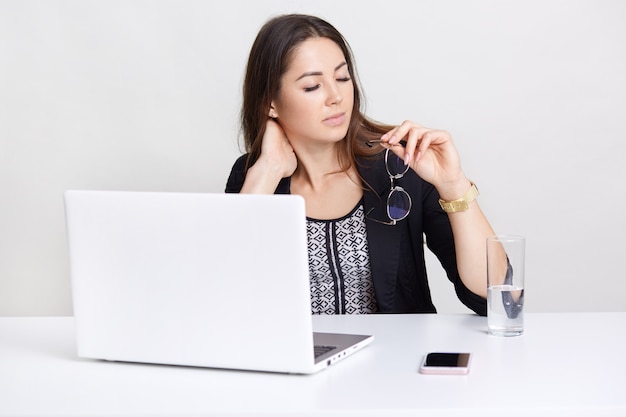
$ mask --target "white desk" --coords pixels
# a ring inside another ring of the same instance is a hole
[[[0,318],[0,416],[146,416],[150,415],[169,416],[261,415],[266,416],[406,416],[413,415],[460,416],[626,416],[626,313],[582,313],[578,314],[526,314],[526,335],[515,338],[497,338],[486,334],[486,318],[467,315],[391,315],[314,317],[315,330],[372,333],[377,337],[372,345],[321,373],[309,376],[272,374],[85,360],[75,357],[73,318]],[[435,376],[418,374],[418,364],[424,353],[433,350],[474,352],[471,374],[465,376]]]

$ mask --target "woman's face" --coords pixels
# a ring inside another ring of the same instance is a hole
[[[328,38],[310,38],[299,45],[293,52],[289,68],[281,77],[281,88],[276,99],[272,101],[272,107],[290,142],[321,143],[335,143],[346,137],[354,102],[354,86],[343,53],[338,45]]]

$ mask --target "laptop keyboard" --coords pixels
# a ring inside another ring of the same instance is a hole
[[[316,358],[336,348],[336,346],[327,346],[315,345],[314,348],[314,357]]]

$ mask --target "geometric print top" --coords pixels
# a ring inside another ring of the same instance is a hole
[[[363,206],[361,201],[351,212],[342,218],[333,220],[320,220],[307,218],[308,253],[311,296],[311,308],[313,314],[364,314],[376,312],[376,301],[371,273]]]

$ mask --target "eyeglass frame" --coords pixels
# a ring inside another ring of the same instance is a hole
[[[395,180],[402,178],[410,168],[409,165],[405,165],[405,170],[397,174],[392,174],[390,169],[388,160],[389,152],[394,152],[387,148],[385,155],[385,167],[389,177],[391,185],[387,200],[386,207],[387,215],[390,220],[391,221],[387,222],[369,217],[369,215],[374,208],[370,209],[367,214],[366,217],[373,221],[387,225],[393,226],[408,216],[412,207],[412,200],[408,192],[402,187],[395,184]],[[404,215],[396,219],[392,218],[390,212],[390,198],[394,192],[399,192],[404,194],[408,200],[408,207]],[[381,142],[377,140],[366,141],[367,146],[372,147],[372,143]],[[401,143],[402,147],[406,144]]]

